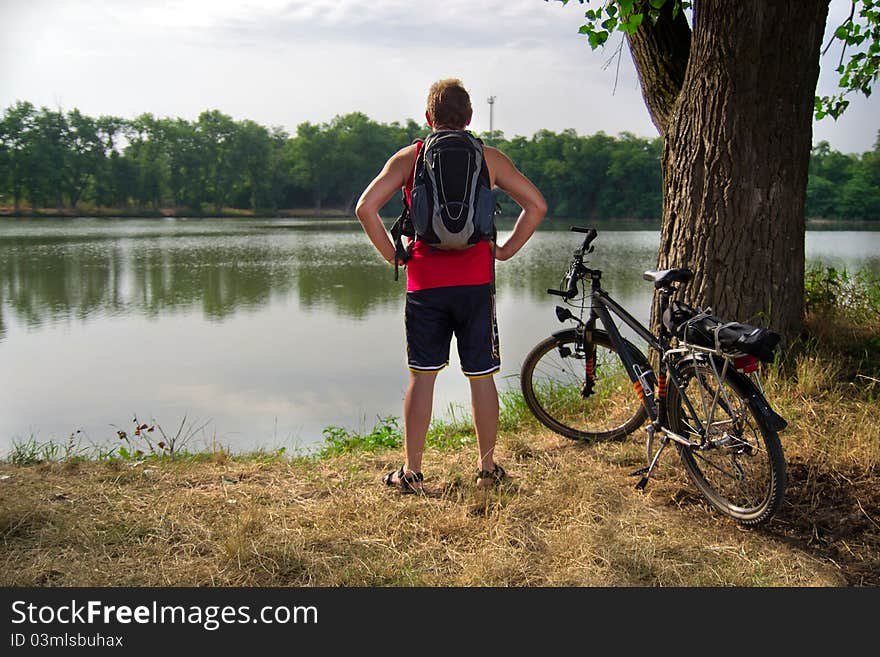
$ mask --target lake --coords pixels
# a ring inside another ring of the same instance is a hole
[[[322,440],[322,429],[333,424],[357,431],[371,428],[378,417],[399,416],[407,377],[403,328],[404,271],[395,283],[392,269],[379,258],[355,221],[220,219],[22,219],[0,221],[0,452],[5,455],[15,439],[66,442],[72,433],[82,444],[118,444],[117,429],[132,432],[133,418],[188,437],[188,450],[210,449],[217,444],[236,452],[258,449],[309,449]],[[498,388],[517,387],[520,363],[534,344],[560,326],[552,313],[557,300],[544,292],[556,286],[580,237],[565,230],[540,230],[513,261],[497,264],[498,310],[503,365]],[[655,264],[659,232],[601,230],[591,262],[603,270],[605,287],[639,318],[646,321],[652,289],[640,274]],[[880,272],[880,232],[808,231],[806,245],[808,263]],[[468,389],[453,346],[449,368],[438,376],[435,414],[467,413]]]

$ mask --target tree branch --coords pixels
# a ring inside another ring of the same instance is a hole
[[[672,110],[683,84],[690,54],[691,30],[682,10],[673,17],[673,2],[669,1],[663,6],[657,21],[644,20],[633,35],[627,37],[630,49],[639,77],[643,96],[654,124],[661,135],[665,135]]]

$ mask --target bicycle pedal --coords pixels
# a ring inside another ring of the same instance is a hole
[[[629,476],[642,476],[648,473],[650,468],[648,467],[644,467],[630,473],[629,472]]]
[[[648,482],[648,478],[649,477],[645,476],[640,479],[640,481],[635,485],[636,490],[644,490],[646,487]]]

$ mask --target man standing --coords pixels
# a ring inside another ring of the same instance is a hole
[[[434,385],[437,373],[447,365],[451,336],[455,334],[462,368],[470,383],[472,409],[479,450],[476,484],[480,487],[492,486],[505,476],[504,470],[494,461],[499,409],[498,395],[493,376],[501,369],[494,299],[494,259],[506,261],[518,252],[534,232],[546,213],[546,202],[538,190],[501,151],[483,145],[482,158],[488,171],[490,185],[506,192],[522,209],[512,232],[503,244],[493,245],[489,240],[481,240],[463,249],[439,249],[418,238],[411,245],[407,269],[407,294],[405,318],[410,377],[404,400],[404,435],[405,463],[400,469],[386,474],[383,481],[403,492],[419,492],[422,487],[422,456],[432,413]],[[395,264],[396,250],[377,213],[402,188],[410,202],[414,169],[422,144],[416,143],[399,150],[388,160],[379,174],[368,186],[358,201],[356,213],[367,235],[380,254],[390,263]],[[445,79],[434,83],[429,90],[425,116],[435,134],[442,131],[464,131],[473,117],[469,94],[458,79]]]

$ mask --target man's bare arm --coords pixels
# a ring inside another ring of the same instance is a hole
[[[532,235],[546,214],[547,210],[546,201],[535,185],[519,171],[508,157],[496,149],[487,148],[487,159],[494,176],[494,184],[507,193],[522,209],[512,232],[504,244],[496,246],[496,259],[501,261],[509,259],[519,251]]]
[[[413,164],[415,146],[409,146],[400,150],[388,160],[379,174],[368,186],[357,203],[356,214],[370,240],[381,255],[389,262],[394,262],[395,249],[379,215],[379,211],[405,184]]]

